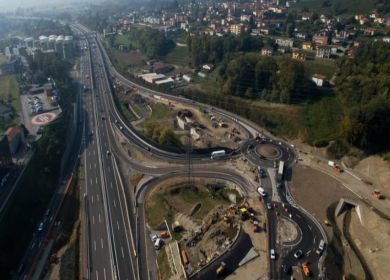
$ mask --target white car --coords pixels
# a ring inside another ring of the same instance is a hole
[[[275,250],[274,249],[270,249],[270,258],[271,260],[275,260],[276,258]]]
[[[155,234],[151,236],[151,239],[153,243],[159,238],[159,235],[157,234]]]

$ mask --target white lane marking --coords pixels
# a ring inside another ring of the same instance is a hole
[[[94,240],[94,251],[96,251],[96,240]]]
[[[107,269],[103,268],[104,274],[104,279],[106,280],[107,279],[106,270]]]
[[[314,236],[313,242],[313,246],[315,244],[316,240],[316,236]]]
[[[119,232],[120,227],[119,226],[119,222],[117,220],[117,226]]]
[[[98,280],[98,271],[96,269],[96,279]]]
[[[308,257],[311,252],[311,250],[310,250],[306,253],[306,257],[307,255]]]
[[[122,245],[121,248],[122,258],[124,258],[124,251]]]
[[[95,169],[97,168],[96,162],[94,165]]]
[[[112,190],[113,186],[112,182],[111,181],[110,186]]]
[[[94,216],[92,216],[92,221],[94,225]]]
[[[116,209],[116,200],[115,199],[113,200],[114,206]]]
[[[89,166],[90,169],[92,169],[91,163]]]
[[[92,195],[91,197],[91,201],[93,205],[94,200]]]
[[[101,223],[101,217],[100,212],[98,216],[99,220],[99,223]]]
[[[101,246],[103,250],[103,239],[101,237]]]
[[[92,179],[90,179],[90,184],[93,185]]]
[[[97,200],[99,203],[99,194],[97,194]]]
[[[98,180],[96,176],[95,180],[96,178],[96,184],[98,184]]]

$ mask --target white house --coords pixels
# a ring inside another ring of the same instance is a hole
[[[323,87],[324,86],[326,81],[326,77],[322,75],[316,74],[315,73],[312,77],[312,81],[319,87]]]

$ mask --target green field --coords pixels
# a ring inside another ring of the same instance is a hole
[[[122,45],[126,45],[127,47],[130,43],[129,37],[125,35],[117,35],[115,38],[115,44]]]
[[[149,123],[161,121],[166,119],[172,117],[172,115],[168,108],[169,107],[164,104],[160,103],[155,103],[157,104],[152,105],[152,113],[150,117],[145,121]]]
[[[10,103],[15,110],[15,111],[19,112],[20,110],[20,105],[19,92],[17,80],[15,75],[8,75],[0,77],[0,99],[7,103]]]
[[[318,59],[318,58],[314,60],[309,60],[305,61],[305,70],[307,75],[310,76],[314,74],[319,74],[323,75],[327,77],[327,79],[331,79],[337,69],[337,67],[334,61],[335,60],[323,59]]]
[[[171,52],[167,54],[164,60],[167,63],[185,67],[188,66],[189,62],[189,52],[187,47],[182,47],[176,46]]]
[[[159,189],[153,192],[147,199],[145,210],[148,223],[152,228],[156,227],[166,219],[169,223],[173,221],[174,216],[177,212],[171,207],[175,203],[175,208],[179,208],[183,212],[188,212],[196,203],[200,202],[202,203],[200,209],[195,213],[193,217],[200,220],[214,208],[220,205],[227,205],[231,203],[228,199],[225,198],[228,192],[237,192],[225,189],[218,193],[210,191],[209,189],[203,186],[190,187],[186,184],[181,184],[179,185],[171,186],[167,188]],[[177,201],[182,201],[179,206]]]

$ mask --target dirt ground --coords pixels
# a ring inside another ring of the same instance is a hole
[[[361,175],[376,185],[380,186],[385,196],[390,197],[390,166],[388,162],[384,161],[381,157],[377,156],[370,156],[360,161],[353,169],[357,174]]]
[[[267,253],[268,249],[267,244],[267,237],[266,232],[262,230],[258,233],[253,232],[253,225],[248,221],[244,222],[242,227],[245,232],[250,236],[252,243],[255,249],[259,256],[245,264],[237,269],[230,275],[225,279],[230,280],[244,280],[268,279],[268,257]],[[259,199],[249,199],[248,202],[251,207],[256,211],[256,216],[261,225],[265,220],[265,210],[258,200]]]
[[[320,221],[320,222],[324,227],[329,237],[332,237],[333,232],[330,227],[325,226],[323,221],[327,219],[327,208],[333,203],[338,202],[340,198],[347,198],[357,200],[356,196],[341,185],[338,181],[327,175],[321,172],[305,166],[299,165],[294,165],[292,169],[292,176],[289,181],[289,187],[293,196],[298,203]]]
[[[388,265],[390,258],[390,225],[389,221],[383,219],[364,205],[360,205],[363,215],[363,225],[355,211],[352,211],[351,220],[349,230],[354,242],[363,256],[369,267],[374,279],[387,279],[390,274],[390,266]]]

